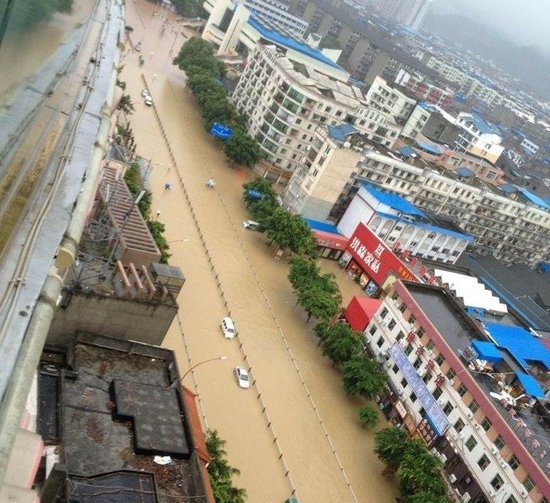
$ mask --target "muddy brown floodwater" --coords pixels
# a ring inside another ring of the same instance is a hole
[[[133,41],[142,41],[145,66],[138,68],[138,53],[128,51],[123,75],[135,104],[135,113],[130,117],[140,155],[152,159],[151,185],[154,197],[152,211],[161,211],[159,219],[167,225],[167,239],[171,241],[172,263],[182,268],[187,280],[179,298],[180,311],[163,344],[175,350],[182,374],[192,365],[217,356],[227,355],[227,360],[207,362],[185,377],[185,383],[199,394],[205,425],[218,430],[227,443],[229,461],[242,471],[234,483],[246,488],[251,503],[281,503],[290,495],[293,484],[302,503],[363,502],[393,503],[397,494],[395,481],[381,476],[382,467],[373,452],[373,433],[362,429],[357,421],[357,408],[364,402],[347,397],[342,388],[340,373],[322,356],[304,313],[297,307],[287,278],[288,262],[274,260],[262,234],[242,229],[242,221],[249,218],[242,201],[242,184],[250,178],[249,171],[229,168],[224,159],[221,145],[207,135],[192,96],[184,87],[184,74],[171,65],[172,55],[167,54],[176,36],[178,50],[184,38],[169,25],[162,36],[160,15],[152,16],[153,5],[143,2],[127,2],[128,23],[134,27]],[[346,302],[361,290],[332,262],[321,261],[323,269],[336,273]],[[146,107],[140,94],[143,87],[142,73],[149,85],[159,117],[176,161],[174,166],[153,109]],[[233,373],[235,365],[250,366],[256,385],[246,391],[238,388]],[[230,309],[240,335],[235,340],[224,340],[218,324]],[[203,184],[211,176],[216,182],[216,189],[207,189]],[[163,190],[166,182],[174,183],[173,191]],[[386,426],[381,416],[379,427]]]

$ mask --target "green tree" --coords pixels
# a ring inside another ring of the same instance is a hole
[[[342,46],[338,38],[334,37],[330,35],[325,35],[322,39],[319,44],[319,48],[321,49],[325,48],[330,49],[342,49]]]
[[[199,17],[203,19],[208,19],[208,12],[204,9],[203,4],[200,0],[172,0],[172,4],[173,4],[175,8],[177,13],[181,16],[190,18],[194,18]]]
[[[198,96],[204,93],[212,92],[213,90],[218,89],[223,90],[223,86],[216,80],[212,76],[209,72],[201,68],[195,67],[191,67],[191,70],[187,71],[188,78],[185,85],[190,88],[194,95]]]
[[[202,69],[214,77],[223,76],[224,68],[223,64],[215,57],[214,47],[210,42],[198,37],[192,37],[184,43],[177,56],[173,59],[173,64],[177,66],[182,70],[187,72],[188,69],[193,68],[193,72],[197,69]]]
[[[214,95],[207,99],[201,107],[201,114],[205,121],[205,126],[208,131],[216,121],[217,122],[225,125],[230,124],[235,113],[234,107],[228,100],[226,96]],[[227,154],[227,142],[226,144],[226,156]],[[242,155],[244,160],[246,153]]]
[[[12,31],[18,31],[26,29],[38,22],[43,22],[49,20],[56,11],[63,12],[70,12],[72,9],[73,0],[25,0],[24,2],[18,1],[10,2],[12,6],[9,15],[9,21],[7,25],[7,30]],[[4,16],[7,12],[8,0],[0,0],[0,11]]]
[[[123,94],[120,99],[118,105],[118,109],[125,113],[126,114],[131,114],[134,110],[134,106],[132,102],[131,98],[129,95]]]
[[[140,173],[140,168],[138,163],[131,163],[124,176],[124,179],[128,188],[133,195],[136,196],[143,190],[143,185]],[[150,216],[150,209],[152,201],[152,194],[150,191],[146,191],[138,204],[138,208],[144,219],[147,220]]]
[[[367,357],[364,353],[354,355],[349,361],[344,364],[343,373],[343,385],[346,392],[351,395],[362,395],[370,399],[374,398],[378,394],[384,389],[387,380],[387,376],[377,361]]]
[[[325,337],[322,342],[322,350],[323,354],[332,360],[336,364],[344,364],[362,351],[362,343],[359,335],[355,332],[345,323],[337,323],[332,325],[327,329]]]
[[[400,490],[402,495],[411,496],[420,492],[424,492],[440,498],[445,496],[447,491],[447,486],[441,473],[442,467],[442,463],[439,459],[428,452],[425,443],[419,439],[414,439],[407,442],[406,451],[402,459],[400,469]]]
[[[452,503],[452,500],[448,496],[444,495],[435,495],[431,493],[423,491],[418,492],[413,495],[402,498],[405,503]]]
[[[321,321],[317,323],[313,329],[314,333],[316,334],[322,344],[323,340],[327,337],[328,330],[331,325],[329,321],[327,320],[321,320]]]
[[[375,452],[377,456],[386,466],[385,473],[395,473],[399,468],[406,451],[406,447],[410,439],[406,431],[399,428],[394,427],[392,428],[386,428],[375,433]]]
[[[207,449],[212,459],[207,467],[214,496],[217,503],[245,503],[246,499],[246,490],[234,487],[232,483],[232,476],[240,473],[239,470],[231,466],[226,459],[226,452],[224,448],[226,441],[221,439],[216,430],[208,430],[206,441]]]
[[[249,206],[249,210],[253,218],[261,224],[263,229],[265,227],[265,223],[271,216],[273,212],[277,206],[273,205],[270,201],[264,199],[254,202]]]
[[[256,140],[245,133],[240,127],[236,127],[233,132],[233,136],[228,140],[225,143],[224,151],[227,158],[233,163],[251,168],[256,164],[260,157],[260,148]],[[234,112],[232,116],[234,118]]]
[[[377,409],[369,405],[365,405],[358,410],[359,420],[362,426],[372,428],[377,425],[378,419],[378,413]]]
[[[116,86],[120,87],[123,91],[126,90],[127,85],[126,82],[121,80],[117,78],[116,81]]]
[[[296,291],[298,305],[304,309],[308,315],[307,322],[309,322],[312,316],[321,320],[328,320],[334,317],[338,312],[340,308],[340,298],[323,289],[319,283],[311,283],[301,288]]]
[[[164,235],[165,229],[165,225],[159,221],[153,220],[148,220],[147,225],[155,242],[161,253],[160,263],[167,264],[169,259],[171,255],[169,252],[169,245]]]
[[[288,278],[294,290],[296,291],[318,280],[320,276],[320,269],[317,263],[314,259],[300,255],[294,255],[290,261],[290,268]]]

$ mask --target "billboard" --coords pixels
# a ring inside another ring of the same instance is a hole
[[[369,229],[363,223],[359,223],[348,244],[347,250],[361,267],[378,285],[382,285],[384,281],[391,274],[398,278],[413,281],[420,281],[417,277],[392,251],[387,245],[383,242]]]
[[[422,379],[421,379],[416,370],[409,360],[397,341],[389,348],[389,354],[401,371],[417,397],[425,411],[428,422],[437,435],[443,435],[450,426],[449,420],[442,410]]]
[[[229,139],[233,136],[233,132],[231,128],[220,123],[214,123],[211,128],[210,131],[211,134],[223,140],[225,140]]]

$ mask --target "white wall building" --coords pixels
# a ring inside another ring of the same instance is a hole
[[[544,461],[533,453],[533,446],[547,443],[548,432],[534,444],[522,434],[501,404],[490,395],[491,385],[485,384],[487,376],[480,376],[481,372],[471,372],[460,355],[469,353],[475,340],[488,341],[485,332],[466,316],[459,305],[444,290],[424,285],[396,282],[394,292],[384,300],[371,316],[364,330],[365,341],[369,350],[385,368],[397,401],[381,403],[386,413],[404,423],[409,431],[414,430],[425,438],[434,453],[442,459],[448,479],[459,500],[464,502],[495,501],[507,503],[531,502],[545,503],[550,493],[550,486],[544,470]],[[513,367],[519,367],[512,358],[508,363]],[[507,376],[507,382],[514,378]]]
[[[474,241],[471,237],[459,232],[457,228],[443,227],[431,219],[421,210],[405,199],[395,194],[383,192],[371,184],[363,183],[358,190],[338,224],[337,228],[340,233],[347,237],[351,237],[360,222],[367,227],[391,248],[406,252],[418,257],[446,263],[454,264],[468,245]]]
[[[379,76],[377,76],[365,96],[370,106],[393,116],[398,124],[403,124],[406,122],[416,105],[418,100],[411,97],[388,83],[386,80]]]
[[[456,124],[461,130],[455,146],[457,150],[468,152],[488,160],[494,164],[502,153],[504,149],[502,142],[502,138],[495,127],[489,124],[478,115],[473,113],[460,113],[457,117]]]
[[[317,127],[324,125],[333,125],[345,122],[354,126],[359,132],[372,141],[391,148],[397,137],[400,129],[389,115],[368,107],[360,89],[324,73],[326,62],[322,60],[318,62],[308,55],[309,62],[307,66],[290,59],[283,50],[273,46],[264,46],[259,44],[249,60],[232,95],[232,100],[239,112],[249,116],[248,132],[258,140],[265,159],[280,169],[290,172],[301,166],[308,155]]]

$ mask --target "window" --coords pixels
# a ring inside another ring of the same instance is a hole
[[[490,420],[486,417],[485,417],[482,422],[481,425],[484,431],[488,431],[491,428],[492,424]]]
[[[434,346],[434,345],[433,341],[430,340],[427,344],[426,346],[427,350],[433,350]],[[420,333],[421,329],[418,332],[420,338]]]
[[[518,503],[518,500],[512,495],[510,495],[505,501],[504,503]],[[544,503],[544,501],[542,500],[538,503]]]
[[[389,323],[388,328],[389,330],[393,330],[396,325],[396,322],[393,318]]]
[[[419,328],[417,331],[417,335],[420,340],[423,336],[425,332],[424,331],[422,328]],[[431,349],[433,348],[433,344],[432,342],[432,346],[427,349]]]
[[[500,451],[505,445],[505,443],[502,437],[500,435],[495,439],[494,444]]]
[[[395,363],[392,368],[393,373],[396,374],[398,373],[399,369],[399,368]]]
[[[478,403],[474,400],[473,400],[468,407],[472,413],[476,413],[476,412],[479,408],[479,407]]]
[[[442,391],[441,388],[436,388],[433,392],[433,396],[436,400],[442,395]]]
[[[384,343],[384,339],[381,335],[378,340],[376,344],[379,349]]]
[[[490,483],[494,490],[497,491],[501,488],[504,482],[503,481],[503,480],[499,474],[497,474],[491,481]]]
[[[377,329],[377,328],[374,324],[369,330],[370,335],[374,335],[376,333]]]
[[[472,434],[468,439],[465,444],[466,448],[471,452],[476,446],[477,445],[477,441]]]
[[[443,411],[447,416],[452,412],[453,408],[453,406],[449,403],[451,402],[447,402],[443,409]]]
[[[407,378],[403,378],[400,383],[403,388],[405,388],[406,387],[408,383],[406,379]]]
[[[466,386],[463,384],[461,384],[458,389],[457,391],[460,397],[462,397],[466,394],[467,390]]]
[[[407,356],[410,355],[413,349],[413,348],[412,344],[408,344],[404,351]]]
[[[511,469],[513,470],[517,469],[520,465],[519,461],[514,455],[509,459],[508,463]]]
[[[464,421],[460,418],[455,422],[454,427],[457,432],[461,432],[465,425]]]
[[[387,315],[388,313],[388,309],[385,307],[384,307],[380,314],[380,316],[383,320]]]
[[[399,331],[398,336],[397,334],[396,340],[399,341],[403,339],[404,337],[404,333],[401,331]]]
[[[413,403],[416,402],[417,398],[416,394],[413,391],[410,396],[410,399]]]
[[[435,360],[438,365],[441,366],[444,362],[445,361],[442,355],[440,353]]]
[[[414,316],[412,315],[411,315],[408,321],[410,321],[408,322],[412,325],[414,324],[416,320]]]
[[[485,454],[483,454],[478,461],[478,465],[482,471],[484,470],[489,466],[490,462],[488,458]]]
[[[451,369],[449,369],[446,374],[447,379],[451,380],[452,379],[456,376],[456,373]]]
[[[528,475],[524,480],[523,483],[524,486],[527,491],[530,492],[535,486],[535,485],[532,480]]]

